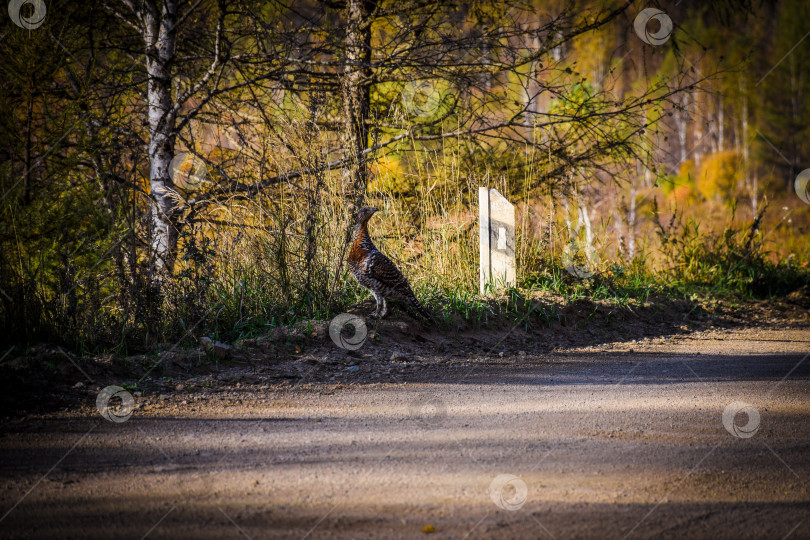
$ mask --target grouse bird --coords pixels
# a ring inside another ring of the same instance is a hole
[[[411,308],[425,319],[430,320],[430,315],[421,305],[415,296],[407,280],[393,262],[377,249],[371,239],[368,230],[368,220],[379,210],[374,207],[363,207],[358,211],[348,260],[350,271],[357,282],[372,293],[377,303],[376,310],[371,316],[375,318],[383,318],[388,312],[387,299],[396,299],[404,301],[407,307]]]

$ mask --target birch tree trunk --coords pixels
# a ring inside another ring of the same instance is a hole
[[[170,165],[174,156],[176,115],[172,95],[172,79],[171,65],[174,60],[177,42],[178,0],[147,1],[141,15],[148,77],[147,86],[147,101],[149,130],[150,192],[153,198],[150,210],[151,245],[156,277],[173,271],[178,241],[177,204],[172,195],[174,188]]]
[[[699,167],[702,159],[703,149],[703,119],[700,101],[700,96],[696,95],[692,99],[691,103],[694,107],[694,119],[695,117],[694,128],[693,151],[695,167]],[[691,115],[687,114],[687,118],[691,118]],[[686,140],[684,136],[684,141]]]
[[[740,114],[741,122],[739,144],[742,150],[743,166],[743,180],[750,193],[752,216],[755,216],[757,212],[757,184],[756,180],[751,181],[751,166],[749,158],[748,123],[748,94],[746,82],[744,76],[740,78],[741,110]]]
[[[33,107],[33,93],[31,93],[28,100],[26,116],[25,157],[24,155],[25,163],[24,183],[23,194],[23,201],[26,206],[30,204],[32,200],[32,180],[31,182],[33,156],[32,155],[32,129]]]
[[[535,143],[535,136],[533,127],[535,120],[535,116],[539,111],[537,104],[538,96],[540,89],[537,82],[539,61],[533,60],[529,66],[529,72],[524,97],[524,106],[525,110],[524,121],[524,125],[527,129],[527,136]],[[531,49],[533,52],[539,50],[540,46],[540,41],[538,36],[533,36],[531,43]]]
[[[679,161],[679,165],[686,161],[687,155],[687,118],[688,114],[687,110],[688,104],[688,96],[682,95],[679,98],[679,108],[675,114],[675,119],[678,138],[680,160]]]
[[[725,132],[724,131],[724,103],[723,96],[721,93],[719,97],[718,116],[718,143],[719,151],[722,152],[725,150],[724,139]]]
[[[635,255],[635,242],[636,220],[636,191],[635,186],[631,186],[630,194],[629,209],[627,213],[627,260],[631,262]]]

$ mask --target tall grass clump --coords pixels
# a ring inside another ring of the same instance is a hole
[[[673,213],[668,222],[662,221],[655,207],[655,223],[661,251],[665,256],[668,264],[661,271],[661,278],[670,277],[673,285],[682,289],[697,288],[717,294],[735,294],[753,298],[765,298],[789,293],[810,283],[810,270],[806,263],[802,266],[796,263],[792,257],[780,258],[766,247],[768,234],[780,226],[779,222],[768,230],[763,230],[763,222],[767,205],[763,205],[753,218],[746,222],[735,222],[733,206],[728,223],[719,231],[702,231],[700,222],[693,218],[684,218],[682,214]]]

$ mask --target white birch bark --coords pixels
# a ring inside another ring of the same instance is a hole
[[[175,56],[177,41],[178,0],[162,0],[158,2],[145,2],[140,13],[145,47],[147,74],[147,110],[149,129],[150,192],[153,198],[150,210],[151,244],[157,274],[173,271],[178,235],[176,223],[176,200],[173,196],[174,187],[171,175],[170,164],[174,156],[176,112],[172,95],[172,81],[171,64]]]

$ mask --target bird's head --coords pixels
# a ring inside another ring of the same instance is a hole
[[[378,208],[374,207],[363,207],[358,211],[356,219],[356,225],[364,225],[370,219],[372,215],[378,211]]]

